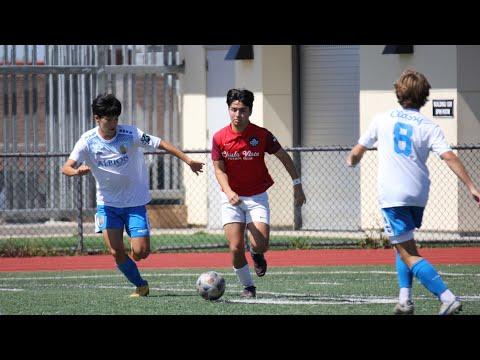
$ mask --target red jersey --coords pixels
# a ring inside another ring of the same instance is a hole
[[[212,161],[224,160],[230,187],[240,196],[252,196],[266,191],[274,182],[269,173],[264,160],[265,153],[274,154],[280,150],[281,146],[271,132],[266,129],[253,124],[249,123],[244,131],[239,133],[233,131],[230,124],[215,133],[212,143]]]

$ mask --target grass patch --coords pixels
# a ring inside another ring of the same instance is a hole
[[[333,315],[391,315],[398,293],[395,270],[393,266],[336,266],[332,267],[272,267],[264,278],[254,278],[257,289],[257,299],[249,301],[240,299],[241,286],[230,268],[217,269],[226,279],[227,287],[224,296],[217,302],[205,301],[196,294],[194,282],[203,269],[160,270],[140,271],[150,284],[150,297],[131,300],[128,296],[133,290],[133,286],[117,271],[74,271],[27,273],[0,273],[0,313],[8,315],[101,315],[114,314],[133,315]],[[454,265],[440,265],[436,267],[452,291],[463,299],[464,308],[463,315],[480,315],[480,279],[478,266]],[[414,281],[414,299],[417,315],[436,315],[440,302],[418,282]]]
[[[43,238],[45,237],[16,238],[4,239],[0,240],[0,257],[43,256],[66,255],[74,255],[79,252],[78,244],[78,240],[76,236],[65,237]],[[181,234],[151,235],[151,248],[153,252],[158,251],[180,252],[183,251],[228,251],[227,241],[223,235],[209,234],[202,232],[189,235]],[[339,238],[329,239],[314,237],[272,236],[270,243],[272,247],[279,249],[308,249],[321,246],[324,247],[340,247],[345,246],[358,247],[359,242],[355,240]],[[83,238],[84,253],[96,254],[108,252],[101,235]],[[124,237],[125,248],[129,249],[129,242],[128,237]]]

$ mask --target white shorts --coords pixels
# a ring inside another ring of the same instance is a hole
[[[221,192],[221,204],[222,226],[229,223],[239,222],[248,224],[252,222],[261,222],[266,224],[270,224],[270,211],[267,191],[265,192],[251,196],[240,196],[241,202],[239,205],[235,206],[230,204],[225,193]]]

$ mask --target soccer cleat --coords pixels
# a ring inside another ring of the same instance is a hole
[[[455,300],[449,303],[442,303],[438,315],[449,315],[458,314],[461,310],[462,312],[462,304],[458,298],[455,299]]]
[[[246,287],[241,294],[240,297],[245,298],[255,298],[256,296],[256,287],[252,285],[253,286]]]
[[[405,303],[397,303],[394,308],[394,314],[397,315],[413,315],[414,313],[414,305],[412,301],[409,300]]]
[[[130,295],[131,298],[134,298],[148,296],[149,294],[149,289],[148,282],[146,282],[146,284],[142,286],[136,288],[135,292]]]
[[[256,274],[260,277],[264,276],[267,270],[267,263],[263,254],[257,254],[251,253],[252,258],[254,263],[254,267]]]

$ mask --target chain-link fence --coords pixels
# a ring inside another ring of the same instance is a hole
[[[376,151],[368,151],[358,168],[347,167],[345,160],[350,148],[341,147],[287,149],[301,173],[307,203],[301,208],[293,207],[293,190],[290,177],[278,159],[273,156],[266,156],[267,166],[276,183],[268,190],[271,210],[271,247],[310,248],[320,246],[339,247],[384,246],[388,244],[383,233],[383,222],[377,202],[377,162]],[[59,253],[94,253],[106,251],[101,235],[94,233],[95,183],[93,176],[67,177],[61,174],[61,167],[68,157],[67,153],[47,154],[0,154],[0,256],[37,255]],[[220,207],[220,190],[215,178],[209,152],[205,151],[187,151],[192,158],[207,164],[205,172],[199,176],[194,175],[187,166],[165,152],[146,153],[145,158],[149,168],[152,200],[147,206],[150,220],[152,250],[169,251],[213,249],[227,249],[221,224]],[[437,156],[430,156],[428,163],[430,171],[431,189],[421,230],[416,232],[416,238],[420,243],[471,244],[480,242],[479,210],[471,199],[467,189]],[[476,183],[480,177],[480,146],[455,146],[455,150]]]

